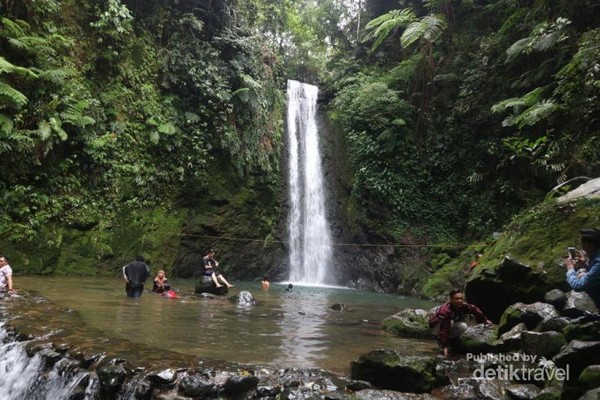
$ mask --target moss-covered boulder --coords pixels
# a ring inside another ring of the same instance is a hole
[[[438,375],[436,371],[436,361],[434,357],[416,356],[411,356],[405,355],[393,350],[376,350],[360,356],[359,360],[351,363],[351,378],[358,380],[365,380],[380,388],[385,389],[395,390],[403,392],[424,393],[431,392],[434,386],[447,382],[446,378]]]
[[[420,309],[412,309],[406,308],[391,316],[386,318],[382,322],[382,328],[387,331],[403,337],[416,338],[431,338],[431,330],[428,325],[427,311]]]
[[[498,329],[500,335],[510,330],[515,326],[523,322],[529,330],[534,330],[541,323],[560,316],[552,304],[537,302],[536,303],[530,304],[516,303],[507,308],[502,315]]]
[[[583,370],[578,379],[581,384],[588,389],[591,389],[600,387],[600,365],[590,365]]]

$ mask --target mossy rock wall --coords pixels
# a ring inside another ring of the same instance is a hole
[[[123,265],[133,259],[136,254],[144,255],[150,264],[153,273],[161,269],[169,273],[179,247],[181,229],[186,213],[182,210],[170,210],[160,207],[141,212],[129,212],[126,208],[122,209],[115,219],[98,221],[85,229],[81,227],[67,227],[56,225],[48,226],[41,230],[33,240],[20,242],[1,241],[0,245],[6,255],[10,256],[10,262],[16,274],[41,274],[119,276]]]
[[[585,199],[570,203],[558,203],[552,198],[542,204],[515,217],[493,244],[486,249],[483,256],[467,282],[465,291],[468,301],[477,305],[491,318],[497,321],[506,306],[519,302],[530,303],[543,300],[545,292],[553,289],[570,290],[565,278],[566,269],[562,263],[567,254],[567,246],[580,246],[579,229],[587,227],[600,227],[600,201],[592,199]],[[507,267],[507,259],[511,260]]]

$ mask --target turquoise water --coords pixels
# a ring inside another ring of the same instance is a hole
[[[381,320],[405,307],[429,309],[434,303],[421,300],[342,288],[295,286],[293,292],[286,292],[284,284],[273,284],[268,292],[260,291],[260,282],[236,282],[228,297],[248,289],[259,303],[254,307],[245,307],[232,303],[225,298],[203,299],[193,293],[194,280],[171,280],[171,285],[179,294],[179,299],[166,299],[147,290],[140,299],[126,298],[123,280],[106,278],[31,277],[17,276],[15,280],[15,287],[46,298],[58,306],[57,315],[50,316],[70,332],[69,341],[78,341],[79,345],[98,340],[99,335],[110,345],[112,339],[124,342],[119,351],[127,352],[127,347],[136,348],[136,353],[123,354],[124,357],[145,357],[138,349],[145,348],[148,355],[168,351],[215,360],[296,368],[320,368],[338,373],[348,373],[350,363],[366,352],[380,348],[396,349],[407,354],[436,354],[435,342],[400,338],[382,331],[379,326]],[[331,306],[337,303],[344,303],[344,311],[334,311]]]

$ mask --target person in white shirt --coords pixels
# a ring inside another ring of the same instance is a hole
[[[12,270],[8,262],[8,258],[5,256],[0,256],[0,292],[7,292],[12,293],[14,289],[13,288]]]

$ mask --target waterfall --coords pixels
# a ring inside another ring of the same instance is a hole
[[[287,120],[289,159],[289,189],[290,211],[289,215],[290,271],[290,282],[309,285],[335,284],[333,277],[329,271],[332,257],[332,248],[329,227],[326,217],[325,201],[316,114],[318,87],[289,79],[287,87],[288,104],[287,111]]]
[[[77,398],[90,399],[94,398],[92,386],[97,382],[90,377],[90,373],[77,369],[77,363],[66,359],[55,360],[59,355],[49,350],[42,350],[30,358],[27,353],[24,342],[15,341],[9,338],[3,322],[0,322],[0,399],[7,400],[36,399],[56,400]]]

